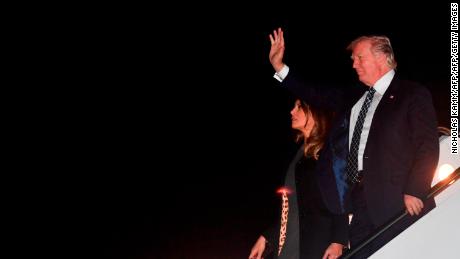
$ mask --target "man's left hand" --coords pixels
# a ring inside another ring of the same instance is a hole
[[[422,210],[424,206],[422,201],[418,198],[414,196],[406,194],[404,196],[404,201],[406,208],[408,212],[412,217],[415,213],[415,215],[419,215]]]

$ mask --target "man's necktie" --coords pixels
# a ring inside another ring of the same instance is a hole
[[[288,193],[285,189],[281,191],[282,195],[282,207],[281,222],[280,231],[279,242],[279,246],[278,255],[280,255],[282,249],[286,239],[286,231],[288,218],[289,206],[288,197]]]
[[[358,155],[360,139],[363,126],[368,109],[372,101],[375,91],[375,90],[372,86],[368,92],[364,103],[361,108],[354,130],[350,147],[348,158],[346,171],[347,175],[347,179],[349,183],[353,184],[360,181],[361,176],[358,172]]]

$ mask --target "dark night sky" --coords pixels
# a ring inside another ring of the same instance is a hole
[[[270,45],[268,35],[278,26],[284,27],[286,43],[285,62],[315,80],[351,83],[357,80],[345,47],[351,40],[363,34],[385,34],[391,38],[398,63],[398,72],[404,77],[422,82],[431,90],[441,126],[448,124],[450,56],[449,4],[418,4],[414,6],[393,8],[383,11],[371,6],[360,7],[324,5],[320,7],[280,7],[276,9],[249,9],[243,6],[203,6],[207,11],[194,5],[186,12],[171,9],[150,11],[137,6],[102,20],[110,40],[105,39],[119,56],[111,56],[109,78],[98,93],[101,97],[97,108],[105,118],[99,122],[92,152],[101,151],[104,155],[100,158],[94,184],[96,205],[94,209],[94,239],[108,258],[245,258],[259,234],[275,216],[278,202],[275,192],[295,148],[291,137],[289,113],[293,99],[272,77],[273,73],[268,57]],[[160,11],[164,16],[155,18]]]

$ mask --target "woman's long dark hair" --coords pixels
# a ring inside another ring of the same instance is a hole
[[[300,131],[297,131],[295,139],[297,143],[303,140],[304,148],[304,153],[305,157],[312,157],[317,160],[319,157],[319,151],[323,148],[330,125],[331,120],[333,115],[332,112],[316,108],[302,101],[301,102],[301,107],[307,116],[308,121],[308,115],[310,111],[315,122],[313,129],[312,129],[308,138],[305,138],[304,134]]]

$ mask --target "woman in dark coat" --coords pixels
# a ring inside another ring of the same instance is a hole
[[[343,248],[348,245],[348,235],[347,231],[348,217],[346,213],[338,214],[332,213],[325,204],[318,180],[321,177],[335,177],[322,175],[320,170],[316,170],[316,164],[324,144],[327,133],[330,116],[324,111],[318,110],[302,101],[296,100],[295,105],[291,112],[291,126],[297,133],[296,141],[302,144],[287,170],[284,187],[278,191],[282,196],[281,216],[279,222],[260,236],[253,247],[249,256],[250,259],[258,259],[266,255],[269,248],[273,248],[273,258],[318,259],[338,258],[342,253]]]

